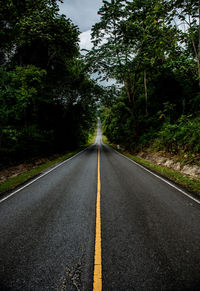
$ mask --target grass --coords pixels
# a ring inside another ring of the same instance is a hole
[[[104,134],[102,137],[103,143],[107,144],[108,145],[112,146],[109,142],[106,136]]]
[[[120,150],[121,153],[129,157],[135,161],[143,165],[159,174],[160,174],[181,185],[189,190],[194,192],[200,194],[200,179],[191,178],[180,173],[180,172],[164,167],[143,159],[137,156],[131,154],[127,152]],[[70,152],[56,159],[47,162],[43,164],[21,174],[15,177],[10,178],[5,181],[0,183],[0,193],[6,192],[15,188],[21,184],[41,173],[48,168],[69,158],[77,153],[82,149],[79,149],[72,152]],[[95,133],[90,135],[87,145],[85,147],[90,145],[94,143],[96,135],[96,131]],[[109,143],[106,137],[103,135],[103,142],[109,145],[115,149],[117,149],[115,145]]]
[[[56,159],[47,162],[30,170],[18,175],[19,176],[9,178],[5,181],[0,183],[0,192],[1,194],[8,191],[13,189],[16,188],[16,187],[39,174],[48,168],[67,159],[71,157],[80,151],[80,149],[70,152]]]
[[[160,174],[179,184],[187,189],[196,193],[200,194],[200,179],[192,178],[188,176],[184,175],[178,171],[162,166],[156,164],[136,156],[134,156],[128,153],[125,153],[125,155],[129,157],[135,161]]]
[[[194,178],[184,175],[178,171],[162,166],[156,164],[152,162],[146,160],[122,150],[118,151],[132,159],[138,163],[145,166],[146,167],[163,176],[168,178],[184,187],[190,191],[200,194],[200,179]],[[118,150],[117,149],[116,145],[110,144],[107,139],[107,138],[103,136],[103,142],[109,145],[116,150]]]
[[[91,133],[89,134],[88,143],[87,145],[90,146],[88,145],[94,144],[96,138],[97,130],[96,128],[94,132],[95,133]]]
[[[12,190],[21,184],[34,177],[40,174],[48,168],[67,159],[71,157],[83,149],[92,144],[95,142],[96,135],[96,131],[94,131],[94,133],[89,135],[88,141],[87,144],[80,148],[76,150],[65,154],[56,159],[46,162],[39,166],[37,166],[30,170],[18,175],[19,176],[9,178],[5,181],[0,183],[0,194],[2,194],[8,191]]]

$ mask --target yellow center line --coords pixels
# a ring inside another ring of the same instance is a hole
[[[97,193],[96,212],[96,229],[95,244],[95,248],[94,267],[93,286],[93,291],[101,291],[102,289],[102,266],[101,247],[101,223],[100,204],[100,193],[101,189],[100,174],[100,147],[99,145],[98,152],[98,174],[97,189]]]

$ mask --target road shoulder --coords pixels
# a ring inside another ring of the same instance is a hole
[[[198,199],[200,198],[200,179],[191,177],[188,176],[183,174],[176,170],[171,169],[167,167],[159,165],[151,161],[146,160],[136,155],[132,155],[127,151],[120,149],[115,145],[111,144],[106,141],[106,144],[114,149],[114,150],[131,159],[135,162],[141,165],[150,170],[154,173],[169,181],[174,183],[180,188],[183,190],[188,191],[192,194],[191,195]]]

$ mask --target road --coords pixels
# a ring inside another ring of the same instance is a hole
[[[0,278],[0,290],[59,290],[63,291],[78,290],[101,290],[101,286],[95,287],[94,265],[100,266],[102,271],[98,279],[104,291],[116,290],[145,290],[200,290],[200,204],[188,197],[178,190],[116,152],[101,142],[101,133],[99,128],[95,144],[50,172],[4,200],[0,204],[1,265]],[[96,206],[97,194],[99,188],[100,202]],[[94,262],[99,255],[99,265]]]

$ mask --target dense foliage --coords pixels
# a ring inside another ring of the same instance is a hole
[[[119,0],[103,1],[103,5],[99,12],[101,19],[92,29],[92,34],[94,47],[87,55],[86,61],[91,70],[99,73],[101,79],[114,78],[119,86],[119,91],[111,90],[108,101],[104,98],[102,102],[101,115],[103,122],[104,131],[110,141],[114,143],[121,144],[130,149],[139,149],[153,145],[157,149],[163,149],[175,153],[189,151],[196,153],[200,153],[200,18],[200,0],[194,0],[131,0],[127,1]]]
[[[148,146],[176,153],[188,151],[196,154],[200,152],[200,16],[200,0],[103,0],[103,6],[99,9],[100,21],[92,27],[93,49],[86,55],[84,63],[79,50],[79,29],[63,15],[59,15],[57,0],[37,0],[33,1],[11,0],[2,0],[0,7],[0,155],[1,165],[20,161],[32,157],[46,155],[75,147],[86,142],[96,118],[96,108],[101,97],[101,116],[105,133],[111,142],[121,144],[130,149],[140,149]],[[101,80],[113,78],[117,83],[104,90],[89,78],[89,73],[98,73]]]
[[[59,15],[57,0],[36,0],[32,1],[12,0],[1,0],[0,11],[0,134],[0,155],[1,165],[20,161],[32,157],[46,155],[75,147],[86,142],[95,121],[96,101],[100,89],[89,77],[86,73],[85,66],[81,60],[78,43],[79,39],[79,30],[72,22],[63,15]]]

